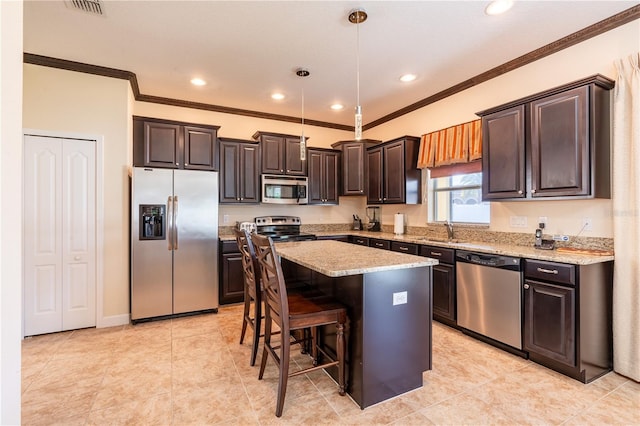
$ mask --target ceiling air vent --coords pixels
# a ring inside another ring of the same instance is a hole
[[[65,2],[69,8],[70,8],[97,15],[104,15],[103,5],[100,0],[66,0]]]

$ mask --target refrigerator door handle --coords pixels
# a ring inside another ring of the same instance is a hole
[[[173,240],[174,250],[178,250],[179,247],[178,240],[178,196],[174,196],[173,211],[174,218],[173,221],[174,238]]]
[[[173,220],[173,200],[172,202],[173,197],[169,195],[167,202],[167,219],[168,217],[167,232],[168,249],[170,252],[173,248],[173,229],[174,225]]]

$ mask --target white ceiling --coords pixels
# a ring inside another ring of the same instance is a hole
[[[103,1],[104,16],[97,16],[69,8],[63,0],[24,2],[24,52],[135,72],[142,94],[297,117],[301,116],[301,94],[304,89],[304,117],[308,119],[351,125],[356,101],[356,75],[357,27],[346,20],[350,10],[362,6],[368,13],[368,20],[360,25],[360,94],[364,123],[368,123],[636,5],[639,1],[516,1],[512,9],[503,16],[489,16],[483,13],[489,1]],[[409,84],[398,81],[399,76],[409,72],[418,74],[417,80]],[[209,83],[202,87],[192,86],[188,81],[197,75]],[[308,68],[312,75],[303,79],[294,75],[298,67]],[[277,90],[287,94],[286,100],[275,102],[269,95]],[[328,107],[336,101],[346,105],[342,112],[334,112]]]

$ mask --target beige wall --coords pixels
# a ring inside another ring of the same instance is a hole
[[[83,74],[26,64],[24,68],[24,128],[104,135],[104,202],[106,207],[104,214],[104,316],[124,315],[128,313],[129,265],[127,168],[131,165],[131,114],[199,123],[221,125],[219,136],[248,139],[258,130],[299,135],[301,125],[134,101],[126,81]],[[636,21],[595,38],[373,129],[365,133],[366,138],[385,140],[408,134],[419,136],[424,133],[474,119],[477,111],[597,73],[614,77],[613,61],[639,50],[640,21]],[[492,203],[491,230],[532,233],[539,216],[547,216],[549,232],[575,235],[580,229],[582,216],[590,216],[593,221],[593,231],[583,232],[583,236],[612,237],[611,200],[576,201],[512,202]],[[354,212],[364,217],[366,202],[365,197],[341,197],[339,206],[221,206],[219,222],[222,226],[226,215],[229,224],[267,214],[292,214],[301,216],[303,223],[349,223]],[[425,226],[427,218],[425,205],[407,206],[396,205],[382,207],[383,224],[393,224],[393,213],[406,213],[408,226]],[[310,137],[309,146],[328,147],[334,142],[353,138],[350,132],[305,126],[305,135]],[[526,229],[509,227],[509,219],[511,215],[526,216],[530,226]]]
[[[104,269],[103,279],[104,291],[103,313],[105,317],[123,314],[129,311],[129,295],[128,185],[127,162],[130,150],[128,142],[131,133],[129,128],[130,116],[128,100],[129,85],[128,81],[103,77],[26,64],[23,68],[24,77],[23,98],[23,127],[29,129],[103,136],[103,164],[104,204],[103,221],[104,243],[103,249]]]
[[[453,125],[476,119],[476,112],[598,73],[615,80],[614,61],[640,50],[640,19],[630,23],[474,87],[373,129],[364,134],[368,138],[386,140],[399,135],[408,134],[417,136]],[[547,232],[577,235],[582,225],[582,218],[588,215],[593,221],[593,231],[583,231],[581,236],[594,237],[613,237],[611,200],[577,200],[563,201],[491,202],[491,230],[534,233],[540,215],[548,218]],[[383,208],[383,223],[392,223],[392,215],[396,210],[407,213],[411,226],[420,226],[426,222],[426,208],[388,206]],[[510,216],[526,216],[528,228],[510,228]]]

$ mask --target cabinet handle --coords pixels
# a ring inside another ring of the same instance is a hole
[[[442,256],[442,253],[434,252],[430,252],[430,255],[437,256]]]
[[[537,192],[535,191],[537,190],[533,189],[531,190],[532,194],[535,193]]]
[[[399,250],[406,251],[408,251],[408,248],[406,247],[399,247]]]
[[[381,243],[375,243],[375,246],[377,247],[381,247],[384,245]]]
[[[558,270],[553,270],[541,268],[538,267],[537,270],[539,272],[550,274],[552,274],[556,275],[559,273]]]
[[[523,192],[524,191],[520,190],[519,189],[518,194],[522,195],[520,194],[523,194]]]
[[[524,289],[526,290],[530,288],[529,284],[524,284]]]
[[[177,167],[178,165],[179,167],[179,163],[175,163]]]
[[[363,193],[365,191],[361,190],[360,189],[360,193]]]

